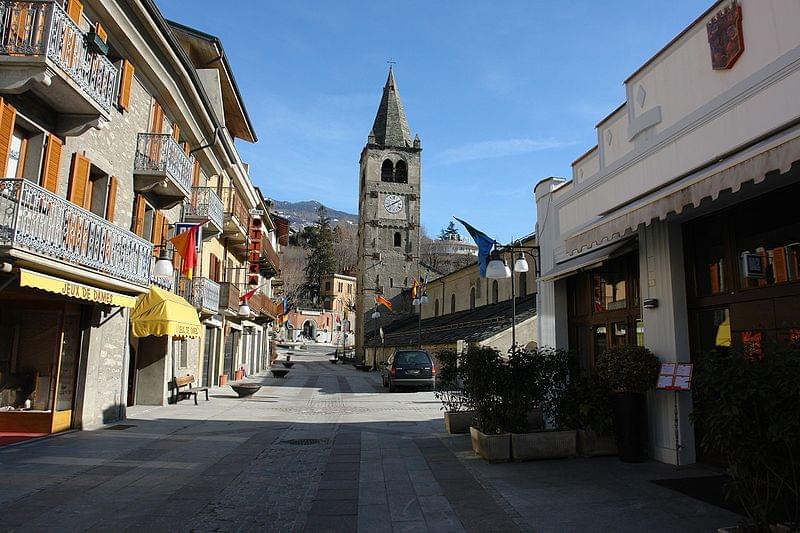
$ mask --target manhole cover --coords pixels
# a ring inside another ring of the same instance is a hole
[[[131,428],[136,427],[135,425],[121,424],[118,424],[104,429],[111,430],[125,430]]]
[[[282,442],[287,444],[294,445],[302,446],[318,444],[323,443],[327,441],[327,439],[290,439],[282,441]]]

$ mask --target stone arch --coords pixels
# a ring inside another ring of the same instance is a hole
[[[394,165],[390,159],[386,159],[382,164],[381,171],[381,181],[386,182],[394,182]]]
[[[401,159],[397,161],[395,165],[394,174],[394,181],[398,183],[408,183],[408,172],[407,165],[405,161]]]
[[[306,320],[303,324],[302,328],[303,336],[304,336],[312,340],[316,340],[317,325],[315,320]]]

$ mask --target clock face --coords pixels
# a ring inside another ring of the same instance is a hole
[[[392,214],[396,214],[403,209],[403,198],[395,194],[390,194],[385,196],[384,203],[384,207],[388,213]]]

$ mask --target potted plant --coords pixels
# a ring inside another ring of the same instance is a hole
[[[450,434],[462,434],[469,433],[469,428],[475,424],[475,411],[471,409],[469,398],[465,393],[459,374],[458,352],[450,349],[436,353],[436,358],[439,363],[438,367],[437,386],[434,394],[442,403],[446,430]]]
[[[730,531],[796,531],[800,525],[800,402],[800,346],[794,345],[787,348],[771,350],[762,357],[755,357],[722,348],[697,358],[693,379],[694,399],[691,420],[698,429],[700,449],[725,464],[730,480],[726,487],[727,497],[739,501],[748,518],[736,528],[724,528]]]
[[[561,397],[555,415],[556,426],[576,428],[577,450],[579,455],[586,457],[617,455],[618,451],[614,429],[614,419],[609,397],[611,392],[605,384],[596,375],[582,376],[576,368],[564,393]]]
[[[645,347],[626,345],[611,347],[599,356],[596,366],[597,376],[611,392],[611,403],[614,415],[615,430],[620,460],[627,462],[640,462],[645,460],[647,456],[646,447],[647,437],[646,392],[655,386],[660,367],[660,360]]]
[[[487,347],[473,347],[462,357],[460,372],[465,394],[470,400],[475,413],[474,418],[475,423],[470,429],[472,449],[489,462],[507,462],[510,458],[510,434],[502,429],[504,418],[503,410],[504,406],[501,392],[506,382],[505,375],[505,365],[498,351]]]
[[[222,387],[226,386],[228,382],[228,375],[226,374],[221,374],[219,377],[219,386]]]

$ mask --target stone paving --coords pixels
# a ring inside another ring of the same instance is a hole
[[[654,462],[631,466],[612,458],[580,459],[489,465],[472,454],[468,437],[444,435],[441,412],[432,392],[387,393],[378,375],[328,363],[326,350],[319,349],[292,356],[297,363],[284,380],[259,375],[248,379],[264,386],[250,399],[238,399],[229,388],[212,390],[210,402],[189,402],[154,408],[132,408],[125,423],[90,432],[74,432],[0,449],[0,531],[307,531],[357,532],[572,531],[714,531],[716,527],[736,524],[738,516],[653,484],[652,479],[709,475],[699,466],[676,470]]]

